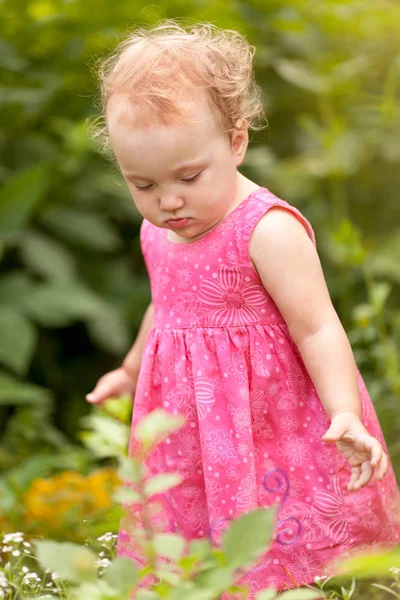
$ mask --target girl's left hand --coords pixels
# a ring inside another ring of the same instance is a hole
[[[336,442],[337,447],[347,460],[352,469],[352,473],[348,486],[348,491],[355,491],[368,484],[372,477],[376,468],[376,479],[381,480],[387,472],[388,466],[388,458],[379,441],[368,433],[359,416],[352,412],[342,412],[333,416],[330,426],[321,439],[325,442]]]

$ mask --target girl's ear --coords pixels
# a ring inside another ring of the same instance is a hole
[[[235,125],[235,129],[232,135],[232,139],[231,146],[236,159],[236,166],[239,166],[242,162],[244,158],[247,148],[248,144],[248,130],[247,123],[246,119],[238,119]]]

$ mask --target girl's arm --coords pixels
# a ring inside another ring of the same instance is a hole
[[[331,301],[317,252],[304,227],[293,214],[284,209],[271,208],[255,227],[250,243],[250,254],[264,286],[273,299],[282,315],[297,346],[323,406],[332,423],[322,438],[323,442],[334,442],[347,460],[351,468],[351,477],[347,487],[349,491],[356,490],[369,483],[375,473],[376,479],[382,479],[388,468],[388,458],[379,441],[368,433],[361,420],[361,406],[356,365],[349,341]]]
[[[299,350],[326,412],[329,418],[340,411],[351,411],[361,417],[361,410],[356,365],[349,340],[332,303],[326,283],[317,251],[303,226],[294,215],[286,210],[271,208],[256,226],[250,244],[250,254],[264,286],[279,309]]]
[[[145,313],[137,336],[133,345],[123,361],[122,368],[130,375],[137,378],[140,370],[141,363],[144,347],[150,330],[153,324],[154,316],[154,308],[152,303],[150,303]]]
[[[349,411],[361,416],[361,410],[356,365],[350,343],[332,303],[317,252],[304,227],[293,214],[285,209],[272,207],[255,227],[250,244],[250,254],[264,286],[278,307],[299,350],[325,410],[330,419],[338,412]]]
[[[117,397],[126,393],[134,395],[140,369],[144,347],[148,334],[153,322],[153,306],[151,302],[143,318],[138,334],[134,343],[124,360],[122,366],[107,373],[100,378],[92,392],[86,395],[87,401],[93,404],[101,404],[110,397]]]

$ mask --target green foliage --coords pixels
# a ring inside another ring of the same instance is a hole
[[[34,402],[31,384],[37,385],[37,398],[45,396],[57,406],[57,425],[74,438],[79,417],[89,409],[81,401],[101,374],[119,364],[132,342],[149,299],[149,287],[139,246],[140,217],[118,172],[90,140],[87,120],[96,117],[98,92],[92,70],[130,26],[157,22],[162,17],[188,18],[242,31],[256,48],[256,76],[264,91],[269,130],[257,133],[241,168],[243,173],[295,205],[309,218],[315,229],[319,253],[332,299],[351,341],[355,356],[374,402],[397,470],[400,466],[398,403],[400,396],[400,259],[399,204],[397,198],[398,164],[400,160],[400,120],[399,101],[400,59],[397,40],[400,20],[400,7],[390,0],[328,1],[296,0],[266,2],[248,0],[228,5],[171,1],[165,6],[120,2],[114,5],[111,14],[107,3],[90,0],[71,2],[20,0],[3,0],[0,21],[0,126],[0,255],[3,259],[0,274],[0,360],[8,380],[5,389],[0,381],[0,418],[6,431],[12,408]]]
[[[254,510],[250,513],[245,515],[239,520],[233,522],[228,531],[224,533],[222,547],[225,553],[228,568],[232,570],[252,564],[266,546],[265,537],[265,531],[269,532],[268,544],[272,535],[273,526],[276,516],[276,511],[272,508],[267,511],[263,509]],[[251,538],[248,533],[250,530],[252,533]]]
[[[105,534],[95,540],[89,540],[83,545],[38,539],[27,542],[21,532],[4,535],[0,545],[0,557],[8,557],[0,563],[0,587],[6,600],[26,600],[32,597],[47,600],[49,591],[52,597],[62,600],[128,600],[133,597],[139,600],[164,598],[168,600],[216,600],[224,592],[240,592],[243,600],[248,599],[248,590],[235,582],[244,566],[249,566],[268,548],[275,516],[273,510],[254,510],[233,521],[224,534],[222,548],[213,547],[207,538],[187,540],[181,535],[156,531],[152,523],[146,520],[144,531],[132,521],[132,532],[144,551],[146,562],[141,568],[125,556],[115,557],[116,535]],[[339,566],[338,572],[343,578],[317,578],[319,590],[309,585],[278,594],[273,588],[257,591],[256,600],[309,600],[320,598],[351,600],[356,590],[356,582],[353,576],[350,588],[344,583],[354,572],[372,575],[392,573],[394,581],[388,584],[374,583],[374,591],[381,590],[399,598],[400,582],[400,569],[389,565],[398,564],[399,554],[395,552],[371,555],[367,554],[351,559]],[[124,466],[130,460],[134,466],[135,482],[142,513],[150,510],[154,500],[144,494],[147,474],[143,464],[145,452],[141,447],[129,460],[121,451],[118,440],[109,444],[110,456],[117,456]],[[157,418],[152,420],[152,431],[145,427],[149,444],[154,448],[166,431],[159,411]],[[102,421],[97,418],[85,423],[99,439],[106,438]],[[95,408],[93,417],[107,407]],[[146,587],[141,586],[149,575],[152,582],[146,581]],[[354,596],[354,600],[360,600],[366,596]],[[372,593],[371,600],[381,599]],[[103,550],[98,554],[99,542]],[[165,411],[164,415],[167,421],[169,416]]]
[[[94,580],[97,572],[96,565],[96,557],[95,553],[88,549],[66,542],[60,543],[44,540],[37,540],[35,543],[38,560],[47,568],[57,572],[60,578],[76,583],[87,580]]]
[[[155,598],[166,598],[173,600],[180,598],[205,599],[213,600],[224,591],[234,590],[238,567],[250,566],[268,548],[276,512],[262,509],[251,512],[234,521],[224,535],[222,549],[214,548],[208,539],[196,540],[190,544],[183,536],[177,534],[157,532],[149,519],[144,518],[154,503],[152,497],[180,482],[171,472],[148,479],[143,461],[150,449],[154,449],[166,436],[183,424],[181,419],[177,419],[164,410],[159,409],[140,419],[135,430],[135,437],[143,442],[143,446],[137,449],[133,457],[127,458],[124,454],[115,431],[105,420],[94,415],[84,421],[98,441],[106,440],[109,454],[122,460],[121,468],[126,474],[126,463],[132,463],[134,477],[131,481],[135,486],[145,527],[145,536],[138,523],[132,522],[133,534],[147,557],[147,564],[139,570],[132,561],[120,556],[112,561],[103,578],[97,578],[96,559],[94,552],[75,544],[42,540],[35,542],[37,557],[43,569],[54,571],[68,586],[67,598],[128,599],[133,590],[137,598],[151,597],[152,591]],[[151,573],[154,582],[144,590],[141,581]],[[118,428],[127,426],[115,421]]]

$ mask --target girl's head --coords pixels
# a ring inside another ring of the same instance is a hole
[[[160,227],[168,227],[167,219],[185,217],[192,219],[189,226],[178,233],[183,237],[192,238],[210,227],[223,217],[234,200],[238,182],[238,167],[243,160],[248,142],[248,128],[256,130],[264,128],[256,123],[264,117],[261,89],[255,81],[252,64],[255,50],[238,31],[222,30],[209,23],[184,27],[172,20],[166,20],[151,28],[138,27],[121,43],[117,49],[99,68],[103,125],[94,134],[102,137],[105,149],[111,149],[138,209],[144,217]]]

